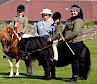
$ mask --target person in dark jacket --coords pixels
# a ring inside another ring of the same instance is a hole
[[[73,5],[71,8],[70,12],[72,16],[72,17],[69,18],[66,22],[66,27],[63,32],[63,37],[65,38],[60,38],[63,40],[67,42],[73,51],[75,55],[73,55],[73,58],[71,63],[72,67],[72,78],[68,79],[70,80],[65,80],[65,82],[72,82],[77,81],[78,76],[79,72],[79,69],[78,58],[80,55],[83,44],[83,39],[81,37],[84,24],[83,15],[82,9],[77,5]]]

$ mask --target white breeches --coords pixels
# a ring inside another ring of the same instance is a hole
[[[58,58],[58,52],[57,47],[57,43],[53,43],[55,44],[52,44],[54,53],[54,60],[56,60],[57,62]]]

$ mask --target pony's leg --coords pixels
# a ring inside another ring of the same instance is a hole
[[[50,69],[51,71],[49,63],[49,59],[47,57],[47,61],[46,59],[45,62],[43,66],[45,72],[44,75],[45,73],[44,79],[46,80],[50,80]]]
[[[14,76],[19,76],[19,65],[20,61],[19,59],[16,63],[16,75]]]
[[[7,59],[9,63],[10,67],[10,73],[9,77],[13,77],[14,76],[13,73],[13,67],[12,58],[8,56],[7,55]]]
[[[87,80],[88,76],[88,73],[90,69],[90,53],[89,49],[85,46],[83,46],[83,47],[79,60],[80,58],[79,65],[80,67],[79,72],[79,76],[81,80]]]
[[[29,75],[28,65],[27,67],[26,65],[26,75]]]
[[[29,59],[24,59],[24,60],[26,67],[26,75],[29,75],[29,69],[28,71],[29,63]]]
[[[52,62],[51,67],[51,79],[55,79],[56,77],[56,75],[55,70],[56,72],[55,68],[55,64],[56,63]]]
[[[33,72],[34,68],[34,64],[35,60],[34,59],[30,59],[29,67],[27,67],[28,72],[27,70],[28,75],[33,76],[34,74],[34,70]]]

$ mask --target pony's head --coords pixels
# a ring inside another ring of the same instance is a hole
[[[11,40],[11,38],[8,33],[5,33],[2,38],[1,40],[2,48],[4,49],[2,49],[5,53],[8,52],[10,46]]]
[[[9,26],[2,28],[0,31],[0,42],[2,38],[3,38],[5,37],[3,36],[8,37],[4,35],[9,34],[12,35],[13,33],[13,29],[10,27]]]

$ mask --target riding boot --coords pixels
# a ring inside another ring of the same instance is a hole
[[[57,44],[56,43],[54,44],[53,45],[54,56],[53,60],[58,61],[58,55]]]

